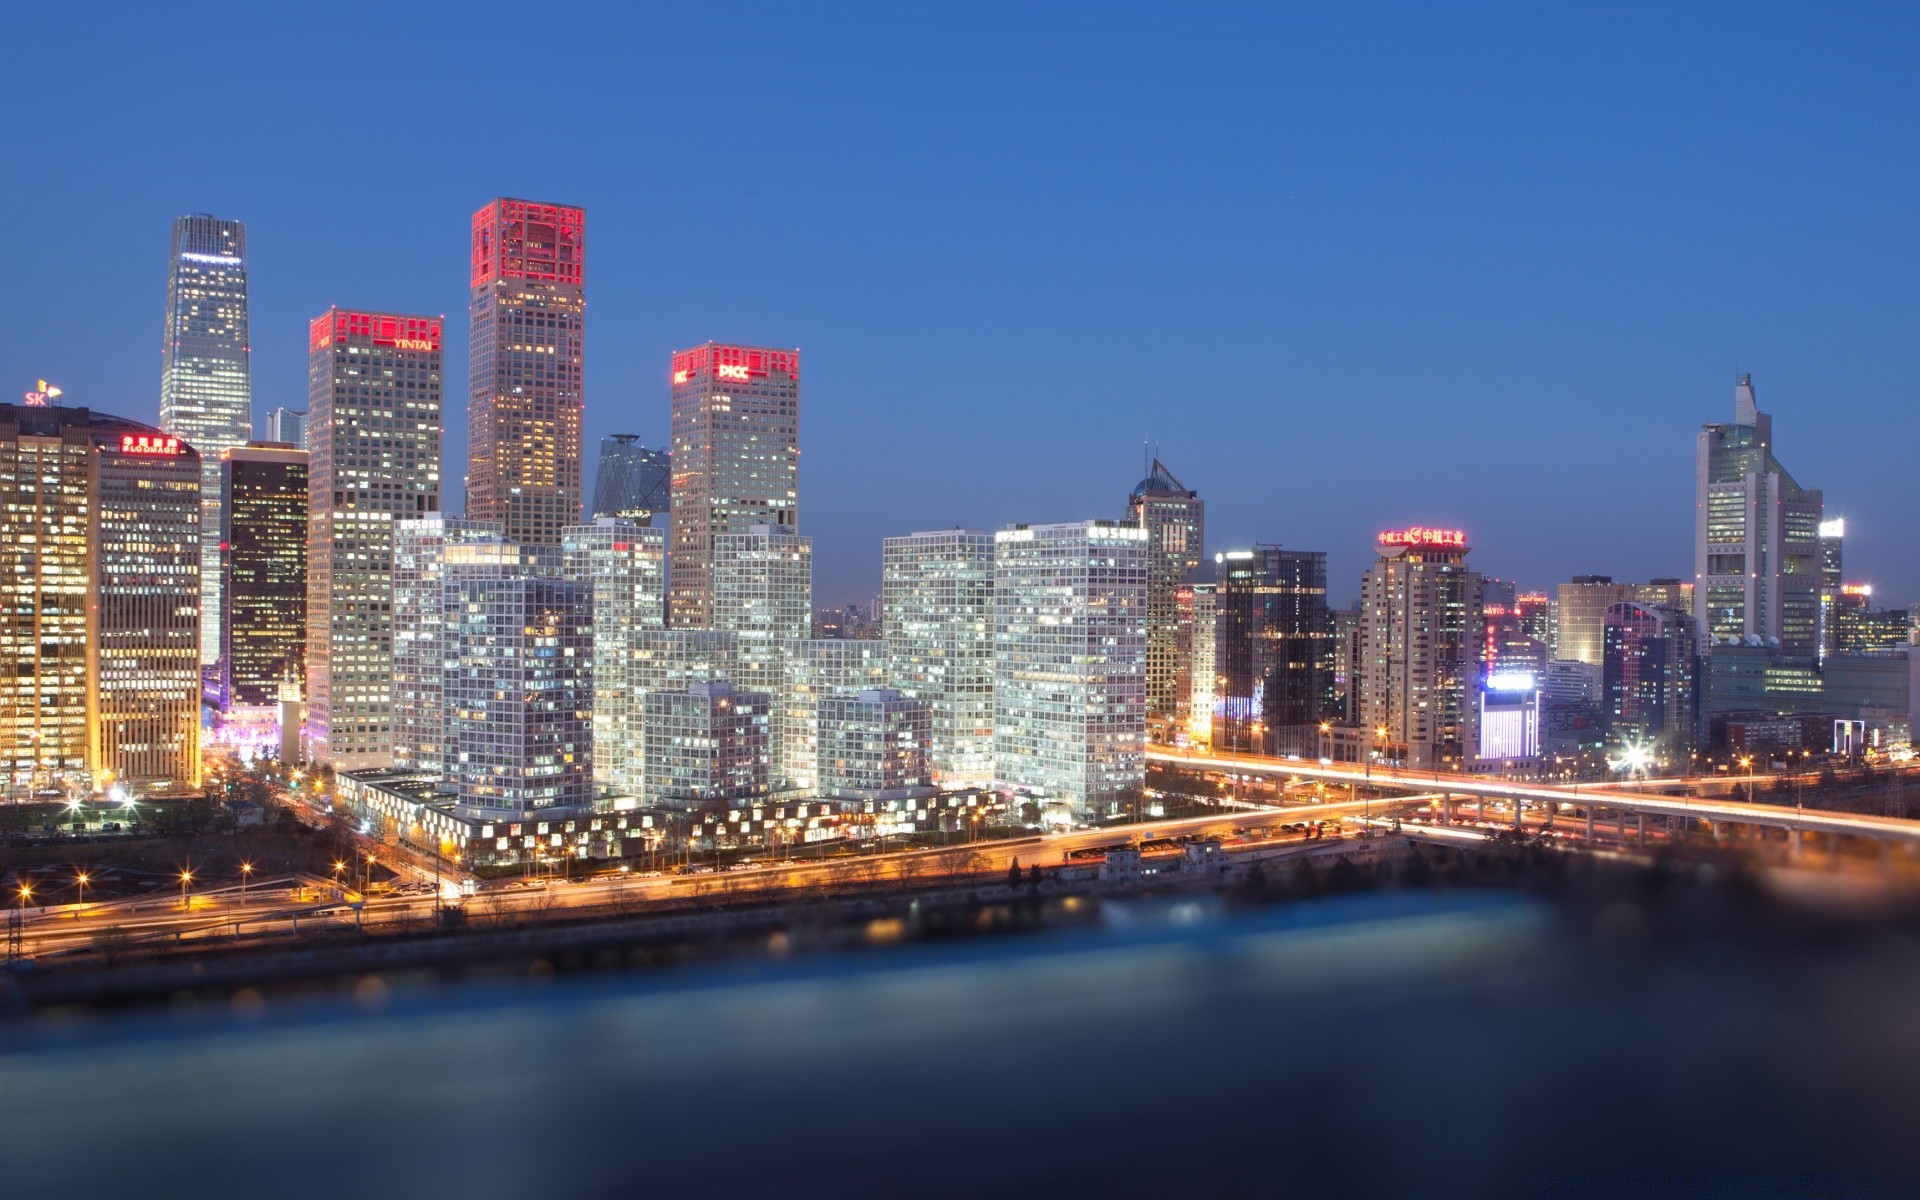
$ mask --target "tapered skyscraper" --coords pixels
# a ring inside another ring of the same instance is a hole
[[[252,427],[245,225],[241,222],[197,214],[175,219],[172,232],[160,407],[160,428],[187,441],[199,453],[202,472],[201,603],[207,618],[201,624],[200,655],[203,665],[218,661],[220,646],[221,581],[219,496],[221,452],[248,443]]]
[[[528,546],[560,546],[562,529],[581,520],[583,431],[584,213],[580,208],[498,198],[475,213],[472,220],[469,451],[466,516],[499,525],[510,542]]]
[[[1166,718],[1177,713],[1178,590],[1202,562],[1204,543],[1204,501],[1180,482],[1157,457],[1152,459],[1147,473],[1129,496],[1129,520],[1148,531],[1149,575],[1147,610],[1147,653],[1148,711],[1153,717]]]
[[[673,355],[671,403],[671,550],[668,623],[675,628],[700,628],[714,625],[715,538],[748,532],[756,525],[797,527],[799,352],[710,343]]]

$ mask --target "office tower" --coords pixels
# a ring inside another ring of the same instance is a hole
[[[1885,653],[1912,645],[1912,621],[1909,609],[1876,609],[1872,607],[1873,587],[1868,584],[1841,584],[1832,611],[1832,654],[1847,655]]]
[[[392,619],[392,760],[394,767],[441,774],[449,768],[444,683],[450,657],[447,580],[450,551],[469,546],[488,547],[489,557],[501,564],[500,574],[520,573],[521,558],[518,548],[507,546],[497,525],[432,512],[420,518],[396,520],[393,526],[391,603]]]
[[[392,753],[393,522],[439,511],[442,371],[442,321],[437,318],[334,309],[315,319],[310,325],[308,624],[307,655],[307,752],[312,762],[348,769],[389,766]]]
[[[1256,545],[1253,549],[1224,552],[1215,556],[1216,692],[1211,744],[1216,750],[1267,755],[1312,753],[1318,739],[1318,724],[1334,711],[1333,679],[1328,667],[1332,639],[1326,604],[1326,560],[1323,552],[1285,550],[1276,545]]]
[[[1521,593],[1508,584],[1502,591],[1482,587],[1483,661],[1489,672],[1514,671],[1538,675],[1549,659],[1549,648],[1545,636],[1545,593]]]
[[[281,407],[273,410],[267,418],[267,441],[284,444],[303,451],[307,449],[306,432],[307,411]]]
[[[450,664],[445,683],[449,775],[462,806],[522,815],[587,808],[592,798],[592,595],[587,584],[532,574],[465,573],[450,564],[447,575]]]
[[[599,794],[638,796],[644,785],[641,715],[632,667],[638,632],[664,626],[665,570],[665,531],[644,526],[629,518],[606,516],[586,525],[569,526],[562,531],[563,573],[568,578],[591,584],[593,597],[594,731],[594,786]]]
[[[1174,476],[1157,457],[1152,458],[1146,476],[1136,485],[1129,497],[1129,520],[1147,530],[1150,566],[1147,609],[1148,711],[1153,718],[1172,718],[1177,712],[1178,637],[1177,591],[1201,563],[1204,552],[1204,502]]]
[[[202,623],[200,661],[209,666],[218,660],[220,631],[219,458],[221,451],[246,444],[252,435],[245,224],[197,213],[175,219],[172,230],[160,406],[160,429],[184,440],[198,452],[202,469],[202,607],[210,619]]]
[[[785,677],[781,653],[784,643],[806,639],[811,631],[811,541],[782,526],[757,525],[745,532],[719,534],[712,539],[712,624],[715,629],[732,632],[738,637],[734,681],[747,690],[766,694],[773,704],[769,731],[775,784],[784,784],[785,751],[780,699]]]
[[[607,517],[625,518],[650,527],[657,516],[664,523],[670,514],[671,494],[670,457],[667,451],[649,449],[639,444],[638,435],[605,436],[601,441],[595,483],[592,516],[596,519]]]
[[[1361,650],[1361,605],[1357,604],[1329,611],[1329,627],[1333,644],[1334,678],[1334,706],[1325,723],[1351,725],[1357,723],[1358,702],[1364,674]]]
[[[1820,623],[1819,636],[1820,658],[1834,651],[1833,611],[1842,587],[1843,545],[1845,534],[1845,518],[1822,520],[1819,529],[1820,567]]]
[[[1216,583],[1197,583],[1192,585],[1192,627],[1189,640],[1191,659],[1188,672],[1189,692],[1187,711],[1188,736],[1194,745],[1210,749],[1217,691],[1217,620]]]
[[[842,799],[874,801],[930,794],[933,790],[929,761],[932,719],[930,703],[887,688],[867,688],[826,697],[821,701],[819,719],[820,794]]]
[[[776,764],[775,775],[793,789],[812,792],[820,787],[819,765],[820,707],[826,696],[886,686],[887,662],[883,644],[871,640],[811,639],[788,642],[783,645],[784,680],[773,699],[778,711],[772,715],[781,732],[782,763]]]
[[[1602,675],[1603,707],[1607,752],[1613,761],[1630,769],[1675,772],[1688,772],[1698,714],[1696,706],[1696,665],[1700,649],[1694,617],[1675,608],[1624,602],[1610,606],[1606,613]]]
[[[1479,761],[1504,773],[1533,771],[1539,757],[1541,704],[1537,676],[1529,671],[1513,669],[1489,671],[1476,689],[1477,717],[1477,746],[1475,756]]]
[[[1143,788],[1146,717],[1145,613],[1148,566],[1147,531],[1136,525],[1102,521],[1011,527],[995,534],[994,631],[995,774],[997,783],[1083,818],[1121,810],[1137,801]]]
[[[1481,624],[1479,576],[1467,565],[1468,548],[1463,531],[1417,527],[1378,534],[1376,549],[1379,558],[1363,575],[1361,628],[1363,664],[1359,718],[1375,751],[1388,761],[1420,768],[1465,767],[1477,749],[1476,711],[1470,695],[1479,669]]]
[[[1582,575],[1557,586],[1553,606],[1552,658],[1567,661],[1577,661],[1597,666],[1602,662],[1605,615],[1609,606],[1623,602],[1688,609],[1692,606],[1693,585],[1677,579],[1654,579],[1645,584],[1619,583],[1605,575]]]
[[[672,359],[670,568],[669,625],[678,628],[700,628],[714,625],[714,541],[719,536],[746,533],[755,526],[797,527],[799,352],[711,343],[675,354]]]
[[[740,806],[769,795],[770,762],[768,696],[721,681],[690,683],[677,690],[648,690],[643,701],[648,736],[645,751],[646,794],[649,806],[682,809]]]
[[[0,747],[14,788],[194,785],[199,780],[200,457],[185,441],[151,426],[79,408],[0,405],[0,651],[10,665],[0,685]]]
[[[994,540],[990,533],[956,529],[885,538],[883,545],[883,592],[879,607],[887,614],[883,630],[890,684],[907,694],[929,700],[933,714],[932,768],[936,781],[946,787],[988,786],[993,779],[993,624]]]
[[[307,452],[284,446],[252,443],[223,451],[220,459],[221,503],[222,610],[216,615],[220,625],[220,694],[227,705],[263,707],[278,705],[283,684],[304,679],[307,590],[306,569],[309,493]]]
[[[1819,534],[1824,508],[1821,491],[1801,487],[1774,455],[1770,416],[1759,411],[1749,375],[1741,375],[1736,386],[1734,422],[1704,425],[1697,441],[1695,539],[1696,585],[1692,608],[1706,641],[1755,636],[1776,641],[1786,654],[1813,656],[1818,651],[1821,553]]]
[[[501,198],[478,209],[471,221],[468,518],[499,524],[508,540],[524,546],[559,546],[562,528],[581,521],[583,438],[584,211],[579,208]]]

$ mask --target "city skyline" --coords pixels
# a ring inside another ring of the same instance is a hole
[[[921,120],[948,132],[943,104],[980,101],[969,70],[1001,69],[1042,106],[1040,128],[1008,145],[966,139],[948,162],[891,140],[867,162],[836,154],[707,206],[635,188],[633,171],[562,153],[551,168],[506,167],[468,150],[501,131],[460,126],[414,147],[432,169],[295,187],[286,153],[262,144],[263,170],[153,161],[89,195],[93,166],[0,202],[56,235],[24,248],[23,268],[56,294],[0,300],[19,339],[0,349],[8,380],[54,379],[73,403],[149,421],[157,411],[150,344],[166,222],[206,210],[248,222],[256,414],[300,404],[300,324],[332,303],[454,316],[463,298],[464,215],[497,194],[563,197],[595,214],[596,287],[585,438],[637,432],[648,445],[667,445],[666,355],[709,338],[804,348],[813,364],[806,474],[821,601],[864,599],[879,589],[879,539],[920,529],[1107,517],[1146,437],[1212,506],[1209,548],[1265,541],[1328,551],[1331,600],[1351,602],[1376,529],[1416,521],[1472,529],[1482,570],[1537,586],[1588,572],[1635,580],[1688,574],[1686,457],[1670,437],[1724,418],[1726,387],[1751,370],[1804,481],[1850,522],[1849,575],[1897,604],[1920,597],[1920,567],[1903,551],[1900,460],[1888,440],[1857,437],[1912,389],[1914,303],[1896,283],[1913,231],[1895,217],[1920,189],[1899,144],[1908,83],[1879,48],[1899,40],[1836,27],[1809,41],[1788,21],[1766,14],[1730,32],[1703,16],[1673,17],[1667,47],[1576,56],[1561,84],[1525,65],[1585,29],[1579,17],[1532,15],[1486,46],[1417,15],[1375,47],[1385,72],[1415,61],[1424,35],[1460,52],[1448,66],[1425,61],[1363,102],[1319,70],[1277,85],[1277,105],[1234,116],[1232,84],[1210,81],[1179,100],[1145,136],[1140,200],[1103,195],[1084,221],[1062,206],[1122,160],[1119,146],[1064,138],[1078,127],[1039,67],[1069,36],[1041,19],[1021,49],[966,32],[933,55],[932,75],[884,125]],[[1105,34],[1111,55],[1069,54],[1065,67],[1131,110],[1142,89],[1183,79],[1208,22],[1180,35],[1141,85],[1121,87],[1115,65],[1139,62],[1150,31],[1121,19]],[[955,202],[934,193],[960,170],[1015,173],[1033,204],[1023,217],[993,207],[948,251]],[[1310,26],[1267,16],[1248,33],[1290,36],[1290,56],[1351,66],[1366,39],[1341,17]],[[1560,468],[1558,448],[1573,443],[1588,460],[1646,464],[1620,505],[1602,508]],[[122,147],[94,113],[57,111],[28,96],[25,150],[44,137]],[[1722,96],[1694,68],[1738,52],[1755,72],[1782,75],[1783,94]],[[1447,88],[1478,70],[1539,91],[1537,112],[1494,111]],[[1284,492],[1261,486],[1260,434],[1322,446]],[[811,56],[860,53],[898,29],[883,23],[834,51],[845,25],[779,27]],[[1377,198],[1378,165],[1399,149],[1422,175],[1423,213]],[[1152,227],[1176,182],[1186,198],[1230,178],[1246,196]],[[1283,123],[1285,155],[1263,154],[1256,132],[1292,99],[1328,129]],[[1430,448],[1473,468],[1423,490],[1401,470]],[[465,416],[452,404],[445,441],[449,509],[465,459]],[[937,443],[955,469],[929,471],[902,450],[931,431],[927,412],[946,418]],[[968,462],[986,461],[1027,481],[1023,497],[972,485]],[[856,97],[835,88],[800,98],[803,113],[846,118]],[[1369,459],[1383,468],[1356,504],[1338,504],[1339,480]],[[1446,165],[1460,139],[1502,141],[1507,159]],[[1260,366],[1216,375],[1194,368],[1201,343]],[[610,138],[606,118],[565,135],[573,150]],[[845,199],[898,175],[887,189],[888,213]],[[456,318],[446,340],[450,365],[466,361],[465,328]],[[1709,121],[1729,131],[1703,152],[1691,132]],[[703,134],[736,115],[731,103],[690,126]],[[56,247],[85,243],[89,253],[55,271]],[[1617,107],[1625,132],[1594,129],[1596,112]],[[421,64],[423,79],[451,70],[452,49]],[[1661,115],[1693,105],[1706,114],[1666,129]],[[1819,166],[1817,192],[1778,184]],[[1340,150],[1336,134],[1370,147],[1367,164]],[[784,67],[748,88],[757,99],[786,79]],[[688,241],[706,248],[699,270],[674,248]],[[610,68],[589,55],[590,84]],[[536,101],[511,126],[549,111]]]

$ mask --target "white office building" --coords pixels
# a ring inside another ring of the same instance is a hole
[[[784,644],[784,683],[777,697],[779,724],[783,731],[782,747],[783,765],[775,774],[791,789],[813,793],[820,787],[818,768],[820,706],[825,698],[837,692],[852,692],[886,685],[886,656],[883,644],[873,640],[847,639],[805,639]]]
[[[770,732],[776,785],[784,785],[784,746],[779,697],[784,684],[783,647],[787,642],[809,638],[812,624],[811,541],[786,526],[757,525],[742,533],[719,534],[712,538],[713,628],[737,635],[734,683],[747,690],[766,694],[775,704]]]
[[[930,702],[933,722],[931,762],[934,778],[945,787],[985,787],[992,782],[994,730],[993,601],[995,542],[991,533],[956,529],[890,537],[884,540],[882,605],[889,685]]]
[[[929,762],[931,739],[931,706],[928,701],[904,695],[896,689],[869,688],[826,696],[819,704],[819,750],[820,794],[836,798],[881,801],[933,794]]]
[[[420,518],[395,522],[392,573],[393,621],[392,665],[393,765],[399,769],[441,773],[447,766],[443,686],[449,656],[446,619],[445,569],[449,545],[488,545],[504,551],[504,539],[497,525],[436,513]]]
[[[599,795],[638,795],[643,787],[642,717],[632,666],[639,633],[664,628],[665,531],[622,518],[603,517],[588,525],[567,526],[562,532],[563,575],[592,586],[594,641],[594,786]]]
[[[646,692],[643,704],[648,734],[645,747],[646,791],[649,806],[682,810],[743,805],[766,797],[769,792],[770,765],[768,696],[736,688],[729,683],[717,681]]]
[[[1143,789],[1146,721],[1146,652],[1147,530],[1106,520],[1064,524],[1010,527],[995,534],[994,633],[995,785],[1028,795],[1056,814],[1086,817],[1117,810],[1134,801]]]

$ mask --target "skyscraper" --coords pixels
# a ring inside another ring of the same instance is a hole
[[[883,607],[886,617],[883,634],[891,685],[932,705],[931,767],[937,782],[948,787],[989,786],[993,776],[993,625],[994,538],[991,533],[956,529],[885,538],[883,545]]]
[[[1362,671],[1359,717],[1369,745],[1385,759],[1416,767],[1467,766],[1477,748],[1477,715],[1471,694],[1478,672],[1481,645],[1480,578],[1467,564],[1468,545],[1462,531],[1416,527],[1379,533],[1376,561],[1362,577]]]
[[[562,528],[581,521],[583,426],[584,214],[580,208],[501,198],[477,210],[471,221],[471,332],[467,517],[499,524],[508,540],[525,546],[559,546]]]
[[[259,707],[278,705],[282,683],[303,680],[306,638],[306,569],[309,492],[307,453],[289,446],[252,443],[223,451],[220,457],[221,501],[222,610],[216,615],[220,625],[220,694],[228,705]]]
[[[1565,661],[1576,661],[1599,667],[1603,654],[1603,632],[1607,610],[1616,603],[1629,602],[1688,610],[1692,607],[1694,586],[1677,579],[1654,579],[1645,584],[1619,583],[1605,575],[1582,575],[1556,586],[1552,618],[1552,658]]]
[[[785,730],[781,719],[784,678],[783,648],[788,642],[807,639],[811,631],[811,540],[784,526],[757,525],[742,533],[721,533],[712,539],[712,628],[734,633],[738,639],[734,680],[746,690],[766,694],[772,705],[769,726],[772,768],[775,784],[785,783]]]
[[[639,632],[660,629],[664,621],[665,565],[664,532],[622,517],[600,517],[593,524],[569,526],[563,532],[564,576],[591,585],[593,602],[594,724],[594,782],[597,793],[638,797],[644,786],[643,738],[639,725],[643,716],[632,667]]]
[[[545,576],[510,572],[467,574],[452,566],[445,577],[448,599],[450,660],[445,685],[449,775],[462,805],[523,816],[554,810],[583,810],[592,800],[592,598],[587,584]]]
[[[645,723],[649,731],[645,753],[646,796],[649,806],[685,809],[735,806],[765,797],[769,791],[770,769],[768,696],[736,687],[727,681],[694,682],[677,689],[648,690],[644,698]]]
[[[245,444],[252,436],[245,224],[199,213],[175,219],[172,230],[160,406],[160,429],[184,440],[198,452],[202,469],[202,607],[209,617],[201,629],[200,661],[211,666],[220,653],[219,463],[221,451]]]
[[[348,770],[389,765],[392,753],[393,522],[439,511],[442,374],[442,321],[438,318],[333,309],[316,318],[310,325],[307,741],[310,760]]]
[[[1180,706],[1176,691],[1178,668],[1177,590],[1201,563],[1204,551],[1204,501],[1180,482],[1156,456],[1151,460],[1147,475],[1136,485],[1129,498],[1129,520],[1147,530],[1150,561],[1147,608],[1148,707],[1151,717],[1173,718]]]
[[[303,451],[307,449],[306,432],[307,411],[281,407],[270,412],[267,421],[267,441],[287,444]]]
[[[1770,416],[1758,410],[1750,376],[1741,374],[1736,385],[1734,422],[1704,425],[1697,441],[1695,537],[1696,586],[1692,606],[1704,640],[1749,637],[1776,639],[1781,652],[1812,657],[1818,652],[1823,502],[1821,491],[1801,487],[1774,455]]]
[[[995,783],[1065,809],[1079,819],[1119,811],[1136,802],[1143,788],[1146,721],[1146,661],[1147,531],[1135,524],[1092,521],[1038,526],[1016,525],[996,533],[995,608]]]
[[[11,666],[0,678],[0,756],[16,789],[70,782],[86,787],[195,784],[199,779],[200,457],[189,444],[154,427],[84,409],[0,405],[0,652]]]
[[[1215,583],[1197,583],[1192,586],[1192,621],[1189,645],[1191,660],[1187,674],[1190,690],[1186,706],[1189,738],[1197,746],[1211,748],[1217,691],[1217,592]]]
[[[1689,769],[1698,716],[1696,704],[1697,625],[1692,616],[1671,607],[1622,602],[1610,606],[1605,615],[1602,681],[1606,747],[1612,759],[1638,768],[1685,772]]]
[[[1259,545],[1216,555],[1214,596],[1216,696],[1210,743],[1215,749],[1258,754],[1310,754],[1317,743],[1317,725],[1333,713],[1332,640],[1326,603],[1326,558],[1323,552],[1285,550],[1276,545]]]
[[[1819,528],[1820,563],[1820,631],[1819,642],[1821,659],[1835,650],[1834,610],[1841,593],[1843,582],[1843,548],[1846,526],[1844,517],[1821,521]]]
[[[447,583],[452,551],[467,547],[485,547],[503,575],[521,573],[521,551],[506,544],[497,526],[433,512],[423,517],[396,520],[393,527],[392,564],[392,758],[394,767],[439,773],[447,769],[449,757],[444,687],[451,651]]]
[[[670,515],[671,493],[670,456],[666,451],[650,449],[639,444],[638,435],[617,434],[603,438],[600,445],[593,501],[593,518],[618,517],[634,521],[643,526],[651,526],[656,516],[666,518]]]
[[[782,732],[781,752],[784,761],[776,767],[776,775],[795,789],[811,792],[820,788],[820,746],[822,705],[828,697],[886,685],[886,655],[882,643],[872,640],[836,639],[808,639],[788,642],[783,646],[784,682],[776,698],[780,711],[775,715]]]
[[[714,622],[714,540],[721,535],[745,533],[757,524],[797,528],[798,464],[799,352],[711,343],[675,354],[672,360],[670,625],[677,628],[705,628]]]
[[[928,761],[931,732],[930,706],[926,700],[909,697],[895,689],[874,687],[836,694],[822,699],[819,717],[820,793],[840,798],[873,801],[928,794],[933,791]]]

